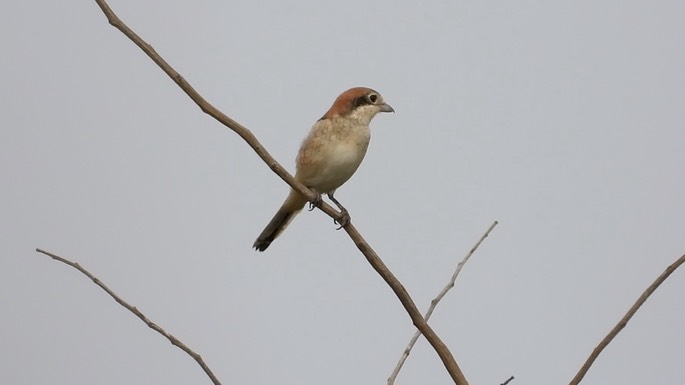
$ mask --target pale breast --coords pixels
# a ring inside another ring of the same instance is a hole
[[[368,127],[359,125],[333,126],[326,125],[314,129],[304,143],[298,161],[298,178],[306,185],[315,189],[320,193],[324,193],[334,190],[339,187],[351,177],[360,165],[366,153],[370,138],[370,131]]]

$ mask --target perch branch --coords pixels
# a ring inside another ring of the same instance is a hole
[[[637,311],[646,301],[653,292],[681,265],[685,262],[685,253],[668,267],[664,271],[642,294],[623,317],[595,348],[571,382],[570,385],[576,385],[580,383],[588,371],[600,354],[627,324]]]
[[[278,176],[294,189],[305,196],[311,202],[315,202],[318,208],[333,218],[343,221],[342,215],[327,204],[321,200],[317,200],[314,193],[293,178],[264,148],[250,131],[220,111],[208,102],[175,70],[146,42],[125,24],[121,21],[104,0],[95,0],[107,18],[109,23],[120,31],[141,49],[206,113],[239,135]],[[423,334],[436,351],[455,384],[460,385],[469,385],[448,348],[441,340],[423,318],[406,290],[349,221],[344,228],[355,244],[373,267],[389,285],[408,313],[414,324]]]
[[[222,385],[207,365],[199,354],[195,352],[178,339],[169,333],[149,319],[139,310],[118,296],[114,291],[109,288],[98,278],[77,263],[64,258],[57,255],[41,249],[36,249],[36,252],[41,253],[50,257],[54,260],[61,262],[77,270],[89,278],[109,295],[118,303],[136,316],[146,324],[150,328],[167,338],[172,344],[186,353],[194,359],[215,385]]]
[[[433,299],[426,313],[423,317],[425,321],[429,320],[438,304],[450,289],[454,287],[457,278],[463,267],[498,223],[495,220],[466,255],[458,264],[450,280],[437,296]],[[399,361],[387,381],[388,385],[393,385],[400,371],[414,346],[421,335],[421,331],[417,330],[410,340]]]

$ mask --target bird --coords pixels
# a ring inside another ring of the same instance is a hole
[[[312,127],[307,137],[303,140],[296,158],[296,168],[295,179],[316,193],[319,200],[323,193],[338,207],[344,217],[348,217],[347,211],[334,197],[335,191],[353,175],[361,163],[367,151],[371,135],[369,125],[372,119],[380,112],[395,112],[377,91],[366,87],[354,87],[340,94],[329,109]],[[255,241],[253,247],[259,251],[264,251],[285,229],[291,221],[307,203],[307,198],[292,188],[289,194],[277,212]]]

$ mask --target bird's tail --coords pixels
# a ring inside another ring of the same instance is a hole
[[[304,206],[307,201],[306,198],[294,190],[292,190],[281,207],[258,237],[252,246],[257,250],[262,251],[266,250],[275,238],[287,227],[290,222]]]

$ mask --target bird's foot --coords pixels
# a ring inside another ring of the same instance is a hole
[[[308,212],[313,210],[320,204],[322,200],[322,196],[318,192],[314,191],[316,194],[316,198],[312,201],[309,202]]]
[[[348,212],[345,208],[341,208],[341,213],[339,218],[334,219],[334,224],[338,224],[340,226],[335,230],[340,230],[350,222],[351,218]]]

